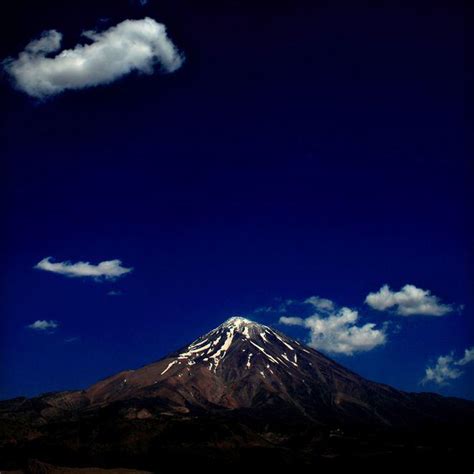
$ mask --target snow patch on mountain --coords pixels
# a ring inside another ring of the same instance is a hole
[[[286,368],[298,367],[298,359],[294,347],[287,342],[285,336],[279,334],[269,327],[239,316],[235,316],[227,320],[216,328],[190,344],[176,355],[176,359],[171,361],[161,375],[166,373],[180,360],[189,367],[194,366],[201,361],[209,371],[216,372],[236,343],[239,352],[247,352],[245,358],[242,362],[242,367],[248,370],[256,364],[260,367],[265,367],[269,370],[270,365],[282,365]],[[290,358],[287,353],[288,350],[293,351],[294,356]],[[255,347],[259,352],[252,351]]]

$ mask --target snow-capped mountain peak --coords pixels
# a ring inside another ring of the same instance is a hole
[[[123,399],[143,390],[146,394],[160,393],[186,404],[202,404],[197,399],[228,407],[250,406],[258,393],[292,399],[291,393],[300,393],[303,398],[321,396],[331,388],[321,389],[328,384],[339,384],[338,380],[355,383],[359,378],[316,351],[270,327],[239,316],[234,316],[181,349],[154,363],[134,371],[126,371],[99,383],[89,389],[92,400]]]
[[[218,328],[226,327],[229,328],[233,328],[238,331],[238,330],[242,330],[246,327],[253,326],[259,326],[263,327],[264,326],[260,324],[241,316],[233,316],[228,319],[221,324]]]
[[[192,366],[196,364],[205,365],[209,371],[216,372],[222,369],[222,364],[231,365],[237,370],[247,370],[254,366],[258,367],[260,375],[265,376],[265,372],[271,373],[271,367],[281,365],[290,369],[298,366],[298,355],[294,353],[296,349],[309,353],[308,349],[301,346],[299,342],[290,339],[269,327],[239,316],[235,316],[229,319],[213,330],[199,338],[171,357],[169,364],[163,371],[161,375],[165,375],[170,369],[185,365]]]

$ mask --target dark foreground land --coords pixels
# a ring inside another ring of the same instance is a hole
[[[296,469],[298,473],[327,472],[351,472],[355,469],[367,472],[404,472],[416,469],[420,472],[473,472],[472,431],[465,428],[445,425],[417,431],[404,431],[382,430],[375,432],[362,428],[343,429],[337,428],[331,430],[302,423],[257,423],[217,416],[207,417],[170,416],[166,419],[137,419],[117,421],[115,416],[107,420],[104,413],[100,422],[95,416],[75,424],[48,426],[47,435],[21,443],[3,444],[0,453],[0,467],[2,473],[11,471],[35,474],[116,472],[126,474],[145,472],[167,473],[176,472],[221,472],[228,473],[255,472],[286,473]]]

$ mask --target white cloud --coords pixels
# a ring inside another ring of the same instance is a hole
[[[52,262],[52,257],[46,257],[37,264],[34,268],[59,274],[69,277],[88,278],[92,278],[98,280],[105,279],[112,280],[122,276],[132,271],[132,268],[123,267],[120,260],[103,261],[96,265],[91,264],[88,262],[82,262],[72,263],[68,261],[62,262]]]
[[[459,360],[457,362],[458,365],[465,365],[473,361],[474,361],[474,345],[473,347],[466,349],[465,350],[464,356]]]
[[[291,299],[283,300],[280,298],[275,298],[275,304],[258,308],[253,311],[254,314],[265,313],[273,313],[284,312],[293,304],[300,304],[302,303]]]
[[[434,366],[428,366],[425,370],[425,375],[421,382],[425,384],[429,382],[435,383],[439,385],[446,385],[451,380],[459,378],[464,372],[458,368],[474,361],[474,346],[465,350],[463,357],[457,360],[454,357],[454,353],[451,353],[445,356],[439,356]]]
[[[126,20],[102,32],[90,31],[83,32],[83,36],[92,42],[88,44],[78,44],[72,49],[60,51],[63,34],[54,30],[45,31],[40,38],[29,43],[16,59],[8,58],[3,63],[4,68],[12,77],[17,88],[33,97],[42,98],[58,94],[66,90],[79,89],[110,83],[134,71],[147,74],[152,74],[157,64],[162,73],[170,73],[180,68],[184,59],[167,35],[165,26],[150,18],[139,20]]]
[[[35,322],[27,326],[30,329],[38,331],[46,331],[51,332],[58,328],[60,324],[56,321],[50,320],[49,321],[45,320],[36,320]]]
[[[254,310],[253,313],[257,314],[260,313],[266,313],[273,312],[275,311],[273,307],[269,306],[265,306],[267,307],[260,307]]]
[[[334,308],[334,304],[331,300],[323,298],[321,298],[317,296],[311,296],[304,301],[304,303],[313,305],[317,310],[324,311],[326,311],[331,312]]]
[[[413,285],[407,284],[399,291],[392,291],[387,284],[382,286],[378,292],[370,293],[366,298],[365,303],[377,310],[384,311],[394,307],[396,314],[403,316],[419,315],[442,316],[455,310],[452,305],[441,303],[438,297],[431,294],[429,290],[420,289]]]
[[[306,328],[310,330],[309,343],[310,346],[321,351],[334,354],[339,354],[352,355],[357,352],[364,352],[369,351],[386,343],[386,333],[385,328],[377,329],[375,323],[368,323],[361,325],[357,325],[359,318],[358,312],[349,308],[345,307],[336,310],[333,301],[313,297],[313,301],[306,300],[305,302],[317,308],[316,304],[319,305],[323,301],[322,305],[324,316],[316,313],[307,318],[293,317],[284,316],[279,319],[280,323],[287,325],[298,325]],[[332,308],[331,312],[328,308]]]
[[[279,321],[281,324],[290,325],[304,326],[304,319],[299,317],[289,317],[283,316],[281,317],[280,317]]]
[[[118,290],[112,290],[107,293],[108,296],[121,296],[123,295],[122,291]]]

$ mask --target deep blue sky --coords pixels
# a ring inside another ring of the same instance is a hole
[[[315,294],[358,309],[367,321],[400,323],[399,332],[390,332],[386,346],[351,357],[338,355],[337,360],[365,376],[407,390],[431,390],[474,399],[473,367],[447,387],[419,386],[426,364],[453,350],[458,354],[474,344],[472,298],[472,175],[465,143],[464,91],[466,73],[462,11],[449,1],[428,7],[391,3],[351,6],[336,2],[292,1],[282,5],[271,3],[151,0],[144,8],[137,2],[116,0],[72,2],[16,2],[4,19],[1,58],[16,54],[43,31],[54,27],[64,33],[66,46],[75,45],[82,30],[113,25],[123,20],[150,17],[167,25],[170,37],[186,56],[186,64],[172,75],[129,76],[110,85],[68,93],[41,103],[13,89],[5,76],[1,82],[2,124],[3,253],[0,382],[0,398],[82,387],[117,371],[146,364],[181,346],[237,313],[276,325],[279,316],[253,312],[279,298],[303,299]],[[409,282],[465,309],[442,317],[404,317],[372,311],[363,304],[366,295],[386,283],[396,290]],[[62,260],[98,262],[118,258],[135,271],[115,282],[83,281],[32,269],[47,255]],[[37,319],[58,320],[61,327],[53,334],[43,334],[24,328]],[[123,291],[120,297],[106,296],[111,289]],[[291,328],[275,326],[295,336]]]

